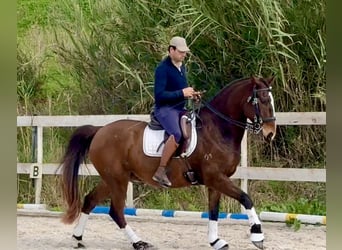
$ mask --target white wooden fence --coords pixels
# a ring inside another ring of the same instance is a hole
[[[35,179],[35,203],[39,204],[40,200],[42,181],[42,175],[48,175],[61,174],[57,171],[58,163],[43,163],[43,127],[77,127],[83,125],[90,124],[96,126],[101,126],[116,120],[125,119],[149,121],[149,115],[90,115],[86,116],[17,116],[17,127],[31,127],[35,128],[37,132],[36,157],[36,162],[26,163],[17,163],[17,174],[28,174]],[[258,167],[247,166],[247,134],[246,132],[242,142],[241,160],[240,165],[232,178],[241,179],[241,188],[247,192],[247,188],[248,180],[270,180],[285,181],[326,182],[326,172],[325,165],[318,169],[292,168]],[[276,112],[277,125],[326,125],[326,112]],[[92,164],[82,164],[80,168],[79,174],[84,175],[99,175]],[[133,190],[132,183],[129,183],[127,194],[126,206],[133,207]]]

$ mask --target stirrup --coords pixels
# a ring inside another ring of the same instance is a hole
[[[195,172],[193,171],[186,171],[188,172],[184,172],[183,174],[186,180],[190,182],[192,185],[196,185],[199,184],[198,181],[195,176]]]

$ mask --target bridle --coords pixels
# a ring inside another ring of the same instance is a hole
[[[261,116],[259,104],[259,99],[257,93],[263,91],[268,91],[270,95],[271,93],[271,87],[257,89],[255,85],[253,88],[252,95],[247,98],[247,103],[251,103],[253,105],[255,113],[254,118],[252,122],[241,122],[233,119],[223,114],[217,110],[210,104],[208,102],[204,102],[204,106],[208,108],[209,110],[222,119],[230,123],[243,128],[254,133],[254,134],[258,134],[262,129],[262,125],[265,123],[271,122],[276,120],[275,115],[274,117],[274,112],[273,110],[273,115],[272,117],[262,118]]]
[[[250,96],[247,100],[247,102],[251,102],[254,107],[255,112],[253,124],[255,124],[260,127],[258,132],[260,132],[261,128],[263,123],[266,123],[271,122],[276,120],[275,116],[263,118],[261,118],[260,113],[259,103],[259,99],[257,95],[257,93],[263,91],[268,91],[271,95],[271,87],[264,88],[260,89],[256,89],[256,86],[254,86],[253,91],[253,96]],[[273,107],[273,102],[272,105]],[[274,111],[273,114],[274,116]]]

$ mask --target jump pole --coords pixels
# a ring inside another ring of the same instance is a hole
[[[23,204],[19,203],[18,205],[17,203],[17,209],[21,209],[36,210],[46,210],[47,208],[46,204]]]
[[[126,207],[124,210],[124,215],[135,216],[156,216],[174,218],[172,217],[183,218],[200,218],[205,219],[209,218],[208,212],[189,211],[171,210],[147,209],[143,209]],[[286,213],[274,212],[267,212],[263,211],[258,215],[262,221],[281,222],[290,222],[295,219],[299,220],[301,223],[310,224],[315,224],[326,225],[326,216],[315,215],[301,214]],[[231,213],[219,212],[219,219],[249,220],[247,214],[239,213]],[[46,210],[47,208],[46,204],[17,204],[17,209],[38,210]],[[109,214],[109,207],[105,206],[97,206],[90,212],[97,214]]]
[[[290,222],[295,219],[299,220],[301,223],[312,224],[319,224],[326,225],[326,216],[313,215],[301,214],[284,213],[274,212],[261,212],[259,216],[262,221],[286,222]]]
[[[156,216],[164,217],[191,218],[201,218],[205,219],[209,218],[209,216],[208,212],[187,211],[171,210],[148,209],[130,208],[126,208],[124,209],[124,213],[125,215],[134,216]],[[226,213],[223,212],[219,213],[219,219],[227,219],[244,220],[248,220],[248,218],[247,214],[233,213]],[[92,211],[92,213],[103,214],[108,214],[109,212],[109,207],[103,206],[96,206]]]

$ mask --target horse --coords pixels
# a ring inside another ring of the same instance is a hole
[[[240,161],[241,143],[245,130],[258,134],[261,130],[265,141],[271,142],[276,134],[276,128],[274,102],[271,90],[274,76],[266,78],[253,76],[233,81],[223,88],[212,98],[208,102],[203,101],[197,113],[196,120],[202,125],[196,127],[197,136],[197,144],[194,151],[185,160],[175,156],[171,159],[167,168],[167,174],[172,184],[171,188],[179,188],[193,185],[183,176],[189,165],[195,174],[198,185],[206,185],[208,192],[208,210],[209,214],[208,233],[208,242],[213,249],[227,250],[229,246],[226,241],[218,237],[218,228],[219,206],[221,195],[225,195],[238,201],[245,209],[250,227],[250,240],[258,249],[263,249],[264,234],[252,200],[249,195],[232,182],[230,178],[235,172]],[[123,119],[101,126],[86,125],[76,128],[71,137],[60,165],[62,169],[61,173],[62,193],[67,207],[62,217],[62,223],[70,224],[77,220],[72,237],[78,247],[85,247],[82,239],[85,227],[90,213],[95,207],[109,197],[110,203],[109,215],[117,225],[126,235],[134,249],[152,249],[154,245],[141,239],[127,223],[124,215],[125,201],[129,181],[138,181],[156,187],[163,188],[151,178],[158,166],[159,158],[147,156],[143,151],[143,132],[148,123],[144,121]],[[101,177],[97,186],[85,196],[82,204],[78,184],[78,173],[80,164],[88,159],[91,161]]]

